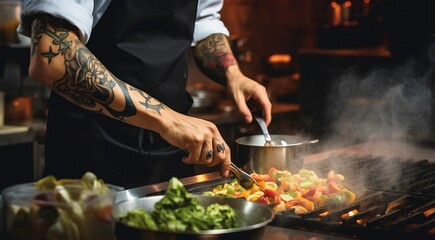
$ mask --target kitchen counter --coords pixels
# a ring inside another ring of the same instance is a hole
[[[25,143],[32,142],[34,138],[34,133],[31,131],[29,131],[29,127],[27,126],[4,125],[4,126],[0,128],[0,146],[5,146],[9,145]]]
[[[300,49],[298,54],[309,55],[327,56],[350,57],[356,57],[354,56],[362,57],[391,58],[391,53],[385,45],[375,47],[358,48],[350,49],[352,48],[342,49],[330,49],[320,48]]]
[[[36,156],[36,144],[34,132],[29,130],[28,126],[20,126],[6,125],[0,129],[0,191],[7,186],[23,182],[32,181],[35,174],[38,170],[34,163]]]

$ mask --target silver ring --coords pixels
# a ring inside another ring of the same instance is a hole
[[[213,157],[213,150],[208,150],[210,151],[207,151],[206,155],[206,159],[214,158]]]
[[[219,152],[223,152],[221,153],[225,152],[225,145],[222,143],[218,144],[217,145],[217,151]]]

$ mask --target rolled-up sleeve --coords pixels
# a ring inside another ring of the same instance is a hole
[[[26,21],[27,17],[39,13],[46,13],[56,17],[61,18],[69,22],[78,28],[80,36],[79,37],[82,42],[86,43],[89,39],[92,30],[93,24],[93,10],[94,4],[93,0],[29,0],[24,3],[21,19],[22,20],[18,28],[18,32],[26,36],[30,36],[30,24],[32,23]]]
[[[200,41],[206,38],[212,34],[219,33],[229,36],[229,31],[221,20],[220,18],[221,16],[219,12],[222,8],[223,4],[223,0],[199,0],[198,6],[197,17],[195,24],[194,34],[193,39],[192,46],[194,46]]]

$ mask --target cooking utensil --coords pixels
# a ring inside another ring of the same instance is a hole
[[[248,136],[236,139],[237,149],[237,155],[239,160],[244,163],[247,163],[248,168],[248,172],[265,173],[272,167],[293,172],[299,171],[303,164],[303,157],[305,156],[306,146],[319,141],[317,140],[310,140],[304,139],[298,136],[290,135],[270,135],[272,141],[276,142],[280,141],[280,144],[272,145],[265,145],[265,139],[263,135],[254,135],[252,136]]]
[[[272,141],[266,124],[264,119],[262,117],[256,116],[254,115],[255,120],[256,120],[260,127],[262,131],[266,142],[265,141],[265,146],[272,145],[276,144],[273,142]]]
[[[197,232],[187,232],[179,233],[166,231],[142,229],[129,226],[116,220],[115,227],[116,240],[121,240],[126,239],[130,240],[135,239],[156,239],[160,240],[171,239],[187,239],[191,240],[202,239],[212,240],[217,239],[261,239],[266,225],[272,221],[274,216],[272,209],[268,206],[257,203],[247,201],[243,199],[218,197],[195,195],[202,206],[207,206],[214,203],[227,204],[233,208],[236,212],[240,227],[229,229],[209,230]],[[126,201],[120,202],[113,207],[113,217],[118,220],[120,216],[124,216],[127,212],[136,209],[143,209],[150,213],[154,210],[154,205],[164,196],[160,195],[158,196],[144,197]]]
[[[242,187],[246,189],[250,189],[256,182],[250,175],[239,168],[233,163],[231,163],[230,170],[235,176]]]

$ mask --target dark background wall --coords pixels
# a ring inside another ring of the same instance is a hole
[[[222,19],[230,32],[234,50],[238,58],[241,69],[248,76],[255,79],[259,74],[263,73],[264,62],[269,55],[278,53],[295,54],[299,48],[310,48],[316,46],[316,37],[317,31],[321,25],[327,22],[329,1],[322,1],[306,0],[302,1],[294,0],[226,0],[222,9],[221,14]],[[190,78],[192,82],[202,81],[206,78],[193,66],[191,70]]]

